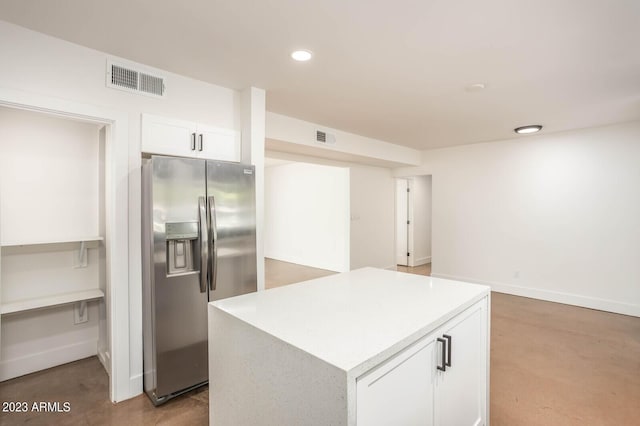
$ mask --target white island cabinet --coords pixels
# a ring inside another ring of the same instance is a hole
[[[265,291],[213,302],[209,306],[209,349],[210,423],[215,426],[242,425],[446,425],[467,426],[488,424],[489,333],[490,291],[486,286],[370,268],[358,270]]]

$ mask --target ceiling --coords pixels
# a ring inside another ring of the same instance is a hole
[[[527,124],[544,124],[544,133],[640,119],[640,0],[397,0],[261,0],[194,0],[187,2],[164,0],[64,0],[0,0],[0,19],[131,60],[212,83],[238,89],[253,85],[267,90],[267,110],[412,148],[425,149],[515,137],[512,128]],[[301,48],[314,51],[314,58],[308,63],[296,63],[289,58],[290,51]],[[466,85],[483,82],[487,89],[476,92],[465,92]]]

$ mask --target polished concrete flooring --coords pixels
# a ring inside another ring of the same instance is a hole
[[[640,425],[640,318],[616,314],[503,294],[493,292],[492,296],[491,353],[491,425],[496,426],[525,425]]]
[[[265,287],[268,289],[299,282],[335,274],[337,272],[305,266],[266,258],[265,261]]]
[[[640,318],[631,317],[497,293],[492,293],[491,354],[491,422],[492,426],[587,425],[631,426],[640,424]],[[70,402],[71,410],[67,413],[0,413],[0,425],[206,425],[208,420],[208,392],[206,388],[185,395],[156,408],[145,395],[114,405],[108,401],[108,378],[97,359],[90,358],[0,383],[0,402]],[[267,288],[327,275],[333,273],[267,259]],[[405,268],[405,272],[429,274],[430,267]]]
[[[406,272],[421,275],[425,275],[430,276],[431,274],[431,265],[430,263],[428,264],[412,267],[397,265],[396,270],[402,272]]]
[[[166,404],[156,408],[144,394],[140,396],[114,405],[108,399],[109,388],[107,375],[96,357],[86,359],[67,364],[1,383],[0,388],[0,401],[26,401],[30,408],[34,402],[70,402],[70,411],[66,413],[51,413],[30,411],[25,413],[0,413],[0,425],[111,425],[115,426],[152,425],[160,424],[167,425],[208,425],[208,392],[205,387],[202,391],[193,391]]]

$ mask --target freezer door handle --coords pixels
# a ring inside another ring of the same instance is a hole
[[[210,275],[211,276],[210,283],[210,290],[215,292],[217,284],[217,239],[218,241],[217,229],[216,214],[215,199],[212,195],[208,197],[209,211],[209,220],[211,232],[211,243],[210,270],[211,270]]]
[[[207,214],[205,197],[199,197],[198,200],[199,209],[200,247],[200,292],[204,294],[207,290],[208,260],[208,237]]]

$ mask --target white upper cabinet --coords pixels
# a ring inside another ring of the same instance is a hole
[[[174,119],[147,114],[142,114],[142,130],[141,151],[147,153],[187,157],[220,160],[234,162],[241,162],[241,148],[240,133],[234,130],[224,129],[188,121]]]
[[[203,158],[235,162],[241,162],[241,144],[239,132],[231,130],[217,128],[210,126],[199,124],[197,128],[197,141],[196,148],[198,157]]]
[[[148,153],[161,154],[177,156],[195,156],[195,151],[194,140],[196,132],[196,124],[191,122],[144,114],[142,116],[142,129],[141,150]]]

